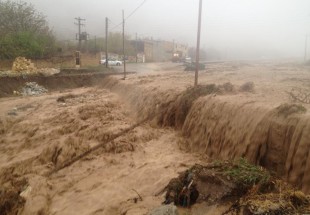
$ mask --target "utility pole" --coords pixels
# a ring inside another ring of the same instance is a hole
[[[81,33],[81,26],[84,26],[84,24],[81,24],[83,23],[81,22],[86,20],[79,17],[74,19],[78,20],[76,21],[78,22],[74,24],[78,25],[78,33],[77,38],[79,42],[78,51],[82,50],[81,49],[81,40],[82,42]]]
[[[138,42],[137,39],[137,34],[136,32],[136,36],[135,40],[136,38],[135,45],[136,59],[136,63],[138,63],[138,56],[137,43]]]
[[[105,63],[107,69],[108,67],[108,19],[106,16],[106,29],[105,44],[106,42],[105,47],[106,60]]]
[[[196,63],[195,78],[195,82],[194,86],[197,86],[198,84],[198,79],[199,63],[199,59],[200,55],[199,57],[200,51],[200,41],[201,25],[201,21],[202,5],[202,0],[199,0],[199,8],[198,25],[197,39],[196,54]]]
[[[305,47],[304,60],[306,63],[307,59],[307,54],[308,40],[307,42],[308,38],[309,35],[306,35],[305,42]]]
[[[124,81],[126,78],[126,66],[125,51],[125,21],[124,14],[124,10],[122,10],[123,24],[123,56],[124,72]]]
[[[97,39],[95,35],[95,55],[98,55],[97,54]],[[96,57],[97,57],[98,56],[96,56]]]

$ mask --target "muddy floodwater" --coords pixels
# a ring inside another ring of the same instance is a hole
[[[200,88],[193,90],[194,73],[184,71],[182,65],[169,63],[137,65],[129,65],[128,70],[136,73],[128,75],[127,80],[121,80],[121,75],[101,77],[97,76],[90,78],[84,75],[82,79],[66,77],[65,81],[60,81],[61,77],[54,78],[52,82],[38,78],[40,84],[49,91],[41,95],[29,96],[7,95],[12,87],[19,88],[25,83],[21,80],[15,80],[13,84],[2,80],[2,89],[7,89],[0,100],[0,183],[12,193],[9,205],[12,215],[17,211],[21,214],[108,214],[147,214],[163,202],[165,194],[160,192],[166,187],[170,180],[195,164],[203,165],[215,160],[225,160],[243,157],[253,164],[260,165],[273,172],[280,178],[306,193],[310,193],[310,103],[305,97],[310,89],[310,68],[297,63],[269,62],[227,62],[207,64],[206,70],[200,72],[199,80]],[[231,205],[223,204],[209,205],[203,202],[192,205],[190,209],[179,208],[180,214],[223,214]],[[98,144],[104,144],[100,148],[67,167],[48,176],[47,173]],[[147,118],[147,120],[112,141],[107,141],[114,135]]]

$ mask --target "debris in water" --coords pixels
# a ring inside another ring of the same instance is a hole
[[[254,82],[248,82],[244,83],[244,84],[240,86],[240,91],[247,92],[254,92],[254,86],[255,88]]]
[[[67,95],[58,97],[57,100],[57,102],[60,102],[65,103],[67,99],[71,99],[76,97],[76,95],[70,94]]]
[[[157,208],[156,208],[149,213],[149,215],[177,215],[179,214],[177,210],[177,207],[171,204],[172,205],[164,205]]]
[[[305,89],[297,88],[292,88],[290,92],[287,92],[292,100],[294,102],[298,102],[306,104],[310,104],[310,95],[309,90]]]
[[[223,93],[228,92],[235,92],[235,87],[231,82],[227,82],[222,85],[219,85],[218,87],[220,92],[225,92]]]
[[[3,215],[13,215],[18,214],[19,210],[24,206],[25,200],[24,198],[20,196],[20,194],[28,183],[26,179],[22,178],[23,179],[15,179],[8,182],[5,182],[1,181],[0,192],[0,214]]]
[[[273,178],[266,170],[261,167],[249,164],[245,159],[241,159],[234,161],[215,162],[205,166],[197,164],[182,173],[176,178],[172,179],[166,187],[166,194],[164,204],[169,204],[173,203],[183,207],[188,207],[196,203],[207,202],[210,204],[218,204],[224,201],[229,202],[234,202],[229,210],[223,214],[245,214],[249,215],[260,214],[301,214],[310,213],[310,197],[301,192],[294,189],[283,181]]]
[[[48,92],[48,90],[42,86],[39,85],[35,82],[26,82],[25,86],[22,88],[22,92],[20,93],[24,96],[28,96],[29,95],[31,96],[36,95],[40,95]]]
[[[286,104],[283,104],[276,108],[276,111],[277,109],[279,115],[282,115],[286,117],[292,114],[297,114],[306,113],[307,109],[303,106],[299,104],[290,104],[284,103]]]
[[[206,166],[204,166],[197,164],[184,172],[177,178],[171,180],[167,187],[167,190],[165,204],[173,202],[177,205],[185,206],[189,206],[195,203],[203,201],[214,202],[229,196],[241,195],[250,187],[255,184],[266,181],[270,177],[267,171],[258,167],[248,164],[244,158],[233,162],[226,161],[224,162],[216,162]]]
[[[7,114],[11,116],[17,116],[18,115],[15,109],[12,110],[7,113]]]

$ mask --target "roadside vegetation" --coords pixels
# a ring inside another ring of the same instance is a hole
[[[0,59],[13,59],[16,57],[21,56],[29,58],[42,58],[51,56],[56,51],[55,38],[52,31],[49,27],[44,15],[38,12],[33,5],[22,1],[8,1],[0,1]]]

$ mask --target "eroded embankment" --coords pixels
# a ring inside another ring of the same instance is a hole
[[[186,141],[181,141],[180,146],[190,151],[204,153],[215,159],[232,159],[240,157],[244,157],[253,163],[261,165],[272,171],[274,171],[280,176],[302,189],[305,193],[310,193],[310,158],[309,154],[310,148],[310,117],[305,112],[302,106],[291,104],[285,104],[277,108],[272,108],[264,106],[259,106],[252,102],[246,103],[228,99],[222,94],[237,94],[222,86],[216,86],[215,91],[208,86],[206,91],[196,94],[196,91],[192,92],[194,96],[187,95],[190,90],[182,92],[174,90],[164,90],[154,87],[139,87],[128,84],[119,82],[111,77],[105,80],[104,86],[123,95],[137,113],[138,117],[142,118],[152,115],[156,115],[155,120],[160,126],[172,126],[181,129],[183,135]]]
[[[0,77],[0,97],[8,97],[14,95],[14,91],[20,91],[24,87],[27,82],[35,82],[42,86],[44,86],[47,90],[52,91],[62,90],[67,89],[72,89],[82,87],[88,87],[97,85],[101,83],[107,76],[112,75],[117,75],[117,72],[110,70],[102,72],[98,70],[84,69],[78,69],[80,70],[72,69],[65,69],[57,73],[52,75],[38,74],[30,75],[8,76],[4,76]]]
[[[46,87],[49,91],[58,90],[69,89],[94,85],[105,78],[105,74],[87,74],[83,75],[76,76],[72,75],[64,76],[66,75],[60,76],[51,76],[47,77],[42,75],[23,77],[24,76],[8,77],[0,77],[0,98],[5,97],[12,96],[14,91],[18,91],[24,86],[26,82],[35,82],[42,86]]]

